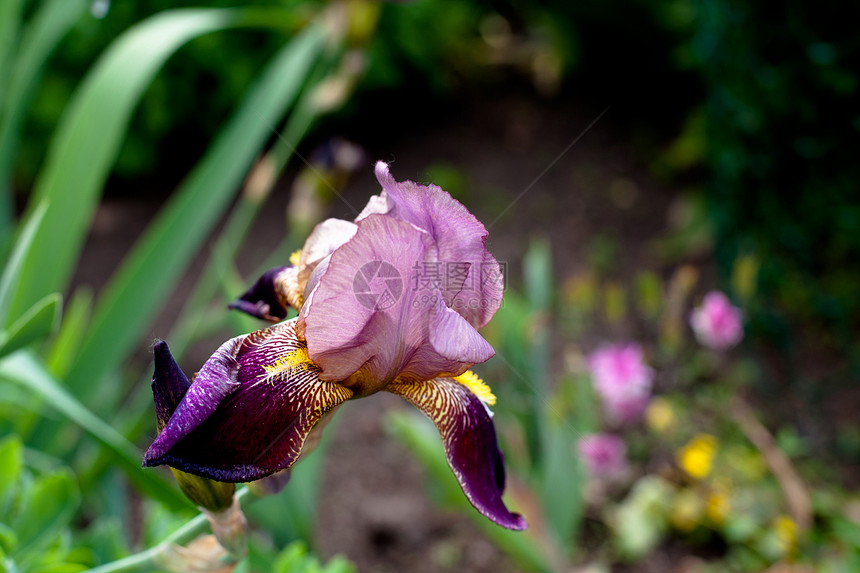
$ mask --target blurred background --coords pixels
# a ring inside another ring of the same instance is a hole
[[[488,247],[507,267],[505,304],[484,332],[499,354],[476,370],[500,398],[494,418],[508,465],[508,505],[529,518],[529,533],[508,533],[473,514],[446,467],[434,429],[389,394],[345,405],[317,452],[297,466],[282,494],[250,507],[251,549],[236,571],[526,571],[567,572],[860,571],[860,433],[856,413],[860,407],[860,192],[860,50],[856,6],[719,0],[568,2],[417,0],[411,2],[6,0],[0,6],[0,247],[6,260],[0,290],[0,565],[7,571],[80,571],[136,553],[160,540],[196,514],[166,472],[138,467],[156,431],[150,388],[152,341],[165,338],[185,371],[192,374],[224,339],[265,326],[225,310],[266,268],[283,265],[317,222],[329,216],[352,219],[377,189],[372,163],[387,160],[396,179],[438,184],[467,206],[489,229]],[[639,408],[619,418],[601,389],[597,353],[633,344],[649,380]],[[732,344],[715,344],[689,322],[711,291],[723,292],[744,326]],[[599,455],[588,448],[592,436],[611,436],[616,446]]]

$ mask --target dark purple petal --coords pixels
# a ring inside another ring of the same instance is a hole
[[[294,319],[266,329],[232,339],[220,347],[200,371],[167,425],[145,454],[144,465],[151,466],[166,464],[181,470],[220,481],[235,482],[255,480],[291,466],[302,452],[305,439],[320,419],[352,395],[352,391],[335,383],[319,381],[317,366],[308,360],[305,344],[297,340]]]
[[[151,383],[156,410],[157,422],[157,428],[159,432],[166,426],[170,418],[190,386],[190,382],[173,358],[166,342],[158,340],[153,347],[154,357],[154,372]]]
[[[265,272],[248,291],[228,306],[232,309],[236,309],[261,319],[273,322],[279,322],[285,318],[289,307],[299,308],[301,304],[297,280],[297,267],[276,267]]]
[[[460,314],[476,329],[486,325],[501,305],[503,290],[503,279],[499,265],[486,248],[487,232],[483,224],[460,203],[436,185],[420,185],[410,181],[396,182],[384,162],[376,162],[376,176],[384,191],[382,195],[372,199],[364,211],[380,213],[388,206],[387,214],[401,220],[407,221],[428,232],[431,236],[437,249],[437,260],[443,266],[445,279],[439,284],[446,304]]]
[[[310,357],[322,368],[321,379],[343,381],[360,395],[366,395],[379,390],[399,375],[425,379],[460,374],[476,362],[492,357],[493,350],[468,323],[444,306],[440,290],[416,291],[410,283],[410,276],[417,262],[423,262],[435,255],[429,235],[412,224],[374,213],[358,223],[358,231],[352,239],[332,254],[325,267],[321,265],[316,272],[324,270],[315,289],[311,291],[300,315],[300,329],[307,340]],[[447,313],[457,316],[454,321]]]
[[[442,437],[448,462],[469,501],[480,513],[499,525],[509,529],[522,530],[527,528],[527,523],[521,515],[509,512],[502,499],[505,483],[503,456],[498,447],[495,430],[485,405],[465,386],[448,377],[425,381],[394,382],[385,389],[399,395],[421,410],[434,422]]]

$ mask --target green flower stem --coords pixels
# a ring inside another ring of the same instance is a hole
[[[88,573],[110,573],[148,571],[159,567],[158,558],[172,545],[185,545],[205,532],[209,526],[209,522],[202,512],[155,546],[133,555],[92,568]],[[252,493],[250,488],[246,486],[237,491],[236,498],[244,510],[248,502],[257,498]]]

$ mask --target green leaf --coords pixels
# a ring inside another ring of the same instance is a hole
[[[0,560],[6,554],[10,554],[14,552],[18,545],[18,538],[14,529],[4,523],[0,522]],[[0,566],[2,566],[4,562],[0,561]],[[8,515],[4,510],[3,515]],[[0,571],[5,572],[1,567]]]
[[[154,76],[168,57],[189,40],[204,34],[232,26],[248,25],[247,20],[249,10],[186,9],[168,11],[149,18],[126,32],[106,51],[84,80],[67,107],[49,147],[44,167],[38,176],[30,206],[31,212],[45,198],[51,199],[44,225],[36,233],[32,250],[22,269],[19,288],[13,301],[11,312],[20,313],[46,294],[64,289],[77,259],[104,183],[116,158],[135,107]],[[277,25],[284,10],[257,9],[268,13],[271,25]]]
[[[15,487],[23,466],[23,446],[19,437],[12,435],[0,440],[0,515],[7,515],[8,510],[15,493]]]
[[[525,289],[527,297],[531,307],[534,311],[544,312],[548,311],[552,301],[553,292],[552,265],[550,246],[548,241],[535,239],[531,243],[523,261]]]
[[[81,564],[73,563],[55,563],[36,568],[32,573],[80,573],[88,570],[89,567]]]
[[[36,303],[6,330],[0,333],[0,358],[33,342],[46,337],[54,330],[59,321],[62,305],[62,296],[57,293],[46,296]]]
[[[293,573],[304,569],[308,551],[307,545],[302,541],[296,541],[289,545],[280,553],[272,564],[272,571],[275,573]]]
[[[322,51],[325,39],[322,28],[313,26],[298,36],[278,53],[249,92],[236,114],[124,263],[107,288],[96,309],[89,332],[67,381],[68,387],[85,401],[98,389],[98,382],[109,372],[117,368],[139,341],[156,311],[185,271],[189,261],[205,239],[224,210],[260,148],[271,134],[272,128],[297,96],[311,67]]]
[[[142,453],[113,428],[88,410],[54,379],[41,363],[32,354],[25,351],[19,351],[0,360],[0,378],[14,382],[42,397],[47,404],[89,433],[95,440],[114,454],[116,461],[140,490],[178,509],[186,509],[192,506],[183,495],[172,485],[155,472],[143,470],[141,466]]]
[[[26,116],[27,108],[38,84],[42,72],[48,59],[58,44],[80,18],[90,4],[89,0],[45,0],[16,42],[14,66],[10,60],[7,76],[0,73],[0,85],[5,86],[5,99],[0,104],[0,194],[10,193],[11,172],[17,150],[21,127]],[[14,10],[14,5],[20,0],[3,0],[1,9]],[[4,14],[0,13],[0,22],[4,21]]]
[[[0,326],[8,326],[7,318],[8,308],[15,289],[19,283],[21,266],[31,247],[35,233],[43,221],[47,208],[47,202],[42,202],[33,212],[21,228],[21,231],[10,256],[5,265],[2,277],[0,281]]]
[[[16,44],[22,17],[23,0],[6,0],[0,4],[0,84],[6,85],[9,75],[9,63]],[[6,94],[0,90],[0,109],[2,107]]]
[[[26,510],[13,520],[13,525],[19,536],[20,547],[19,552],[26,551],[28,546],[37,546],[41,541],[50,540],[63,528],[67,526],[80,501],[80,496],[72,474],[67,470],[61,470],[55,473],[39,477],[28,492],[28,501],[24,506]]]
[[[93,298],[93,291],[87,287],[79,287],[75,292],[64,310],[63,319],[58,333],[52,342],[47,353],[46,363],[52,374],[61,379],[65,378],[74,361],[87,328],[92,310]]]
[[[542,453],[540,476],[541,480],[541,499],[546,521],[557,545],[564,548],[569,552],[576,548],[567,541],[575,538],[575,533],[581,521],[584,509],[583,471],[575,447],[577,438],[580,434],[567,424],[568,420],[559,420],[545,426],[545,442],[547,447]]]

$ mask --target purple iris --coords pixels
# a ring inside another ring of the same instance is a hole
[[[509,529],[526,529],[525,519],[507,509],[502,500],[506,477],[489,408],[496,398],[468,368],[493,356],[494,350],[478,332],[501,306],[503,283],[499,265],[486,248],[487,230],[466,208],[437,186],[395,181],[382,161],[375,168],[383,192],[373,197],[354,222],[330,219],[318,225],[288,266],[269,270],[232,307],[278,324],[225,342],[204,364],[164,428],[144,456],[144,466],[165,465],[224,482],[253,481],[289,467],[316,442],[317,434],[340,403],[384,390],[403,397],[431,418],[442,436],[449,464],[471,505],[494,522]],[[177,368],[172,359],[157,362],[153,384],[169,381]],[[282,322],[291,306],[299,311],[298,317]]]

